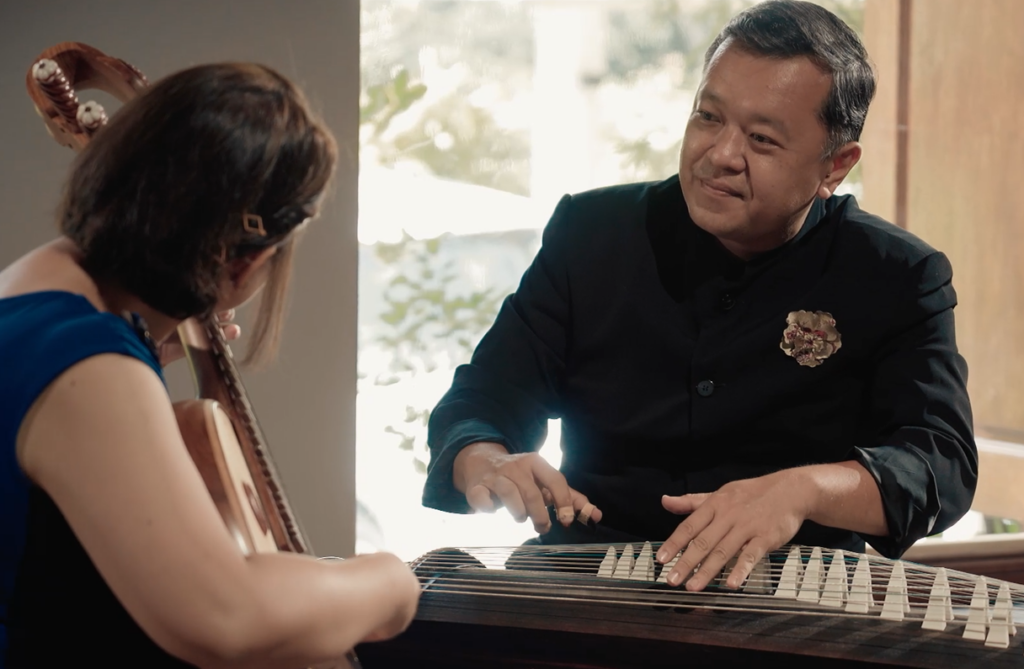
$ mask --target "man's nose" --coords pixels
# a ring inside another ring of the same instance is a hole
[[[734,172],[743,172],[745,165],[745,151],[746,145],[744,133],[740,129],[725,127],[716,135],[715,140],[707,155],[713,166],[718,170]]]

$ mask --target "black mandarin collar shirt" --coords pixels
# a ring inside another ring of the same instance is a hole
[[[548,418],[562,418],[562,471],[570,484],[603,510],[603,536],[664,540],[682,519],[663,510],[660,496],[713,491],[728,482],[799,465],[855,460],[863,464],[879,484],[890,535],[876,538],[806,522],[793,541],[862,551],[865,539],[883,554],[895,558],[920,538],[948,527],[969,509],[977,479],[977,459],[966,387],[966,365],[955,346],[951,269],[945,257],[910,234],[859,209],[852,195],[815,201],[797,235],[779,248],[743,263],[691,221],[676,177],[661,182],[610,187],[563,198],[544,232],[542,247],[468,363],[457,368],[452,385],[431,414],[428,436],[432,456],[423,498],[428,507],[463,513],[471,511],[451,480],[452,462],[461,448],[478,441],[497,441],[513,452],[535,451],[543,442]],[[842,345],[818,366],[803,366],[780,347],[789,314],[801,311],[831,313]],[[555,526],[547,542],[586,541]]]

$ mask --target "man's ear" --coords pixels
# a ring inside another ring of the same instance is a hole
[[[241,288],[245,286],[271,258],[277,251],[276,247],[271,246],[245,255],[232,261],[229,268],[229,275],[233,285],[237,288]]]
[[[822,199],[826,199],[832,195],[840,184],[859,161],[862,154],[862,146],[857,142],[848,142],[826,160],[827,172],[821,182],[817,193]]]

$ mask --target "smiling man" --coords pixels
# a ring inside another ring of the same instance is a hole
[[[505,507],[519,520],[531,519],[543,544],[666,540],[657,558],[663,563],[683,551],[669,581],[675,584],[700,565],[685,587],[699,591],[736,555],[739,559],[726,584],[737,588],[761,556],[789,541],[862,551],[866,541],[886,556],[898,557],[918,539],[949,527],[969,509],[977,480],[977,457],[966,385],[967,368],[955,344],[953,272],[945,256],[912,235],[860,209],[854,197],[833,194],[861,157],[860,135],[876,83],[865,50],[849,26],[818,5],[785,0],[764,2],[735,17],[711,45],[681,149],[679,174],[662,182],[617,186],[563,197],[545,230],[541,249],[467,365],[457,368],[452,386],[431,414],[428,439],[432,455],[423,504],[460,513]],[[562,467],[555,471],[536,453],[552,417],[562,418]]]

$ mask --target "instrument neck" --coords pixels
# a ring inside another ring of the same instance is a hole
[[[237,435],[254,476],[260,474],[265,485],[261,487],[261,497],[265,507],[277,511],[271,514],[273,532],[279,549],[302,553],[311,553],[309,541],[297,515],[293,512],[285,495],[283,485],[265,438],[245,389],[239,370],[230,347],[224,338],[221,328],[214,318],[204,320],[188,319],[179,326],[179,336],[183,344],[199,397],[216,401],[232,416]]]

